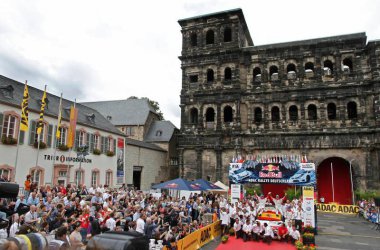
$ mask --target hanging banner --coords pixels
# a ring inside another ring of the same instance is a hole
[[[359,207],[355,205],[342,205],[335,203],[326,204],[322,203],[317,203],[317,211],[324,212],[336,213],[347,214],[358,214],[359,212]]]
[[[302,189],[303,199],[304,217],[304,221],[303,221],[305,226],[310,226],[315,227],[315,220],[314,201],[314,187],[312,186],[303,186]]]
[[[274,184],[284,184],[305,186],[315,185],[316,180],[315,167],[315,163],[301,163],[293,161],[284,161],[272,163],[263,163],[253,160],[247,160],[242,163],[230,163],[229,170],[229,177],[230,183],[237,184],[247,183]]]
[[[117,141],[117,184],[121,184],[124,183],[124,144],[125,146],[124,139],[122,138],[118,138]]]
[[[241,185],[239,184],[231,184],[231,200],[233,203],[238,201],[241,197]]]

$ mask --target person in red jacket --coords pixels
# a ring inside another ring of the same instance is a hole
[[[288,241],[288,237],[289,233],[287,228],[283,222],[278,228],[277,233],[277,239],[281,241]]]

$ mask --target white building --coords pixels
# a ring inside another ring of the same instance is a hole
[[[125,136],[97,111],[81,104],[76,104],[78,111],[78,118],[76,128],[75,146],[72,151],[67,150],[67,137],[69,125],[70,107],[74,103],[64,98],[63,102],[61,139],[57,140],[55,138],[60,97],[47,93],[47,104],[45,109],[44,124],[41,140],[47,147],[38,149],[34,146],[37,145],[36,125],[38,121],[43,91],[29,86],[29,129],[26,133],[20,132],[17,162],[16,166],[17,140],[21,115],[21,105],[24,87],[25,85],[0,75],[0,129],[1,133],[0,152],[0,174],[18,183],[23,187],[26,175],[31,174],[33,181],[37,181],[39,185],[53,183],[83,183],[88,186],[103,184],[114,186],[125,182],[124,165],[124,143]],[[81,145],[89,145],[89,153],[83,161],[78,160],[76,148]]]

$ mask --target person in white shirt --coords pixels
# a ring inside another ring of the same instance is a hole
[[[11,227],[10,226],[9,237],[15,237],[15,236],[18,231],[20,226],[19,221],[19,216],[16,212],[14,215],[13,213],[13,223]]]
[[[228,225],[230,221],[230,219],[229,215],[224,207],[223,206],[221,213],[220,212],[220,217],[222,229],[222,235],[225,235],[228,231]]]
[[[107,220],[105,224],[105,225],[110,231],[114,231],[116,227],[116,222],[114,218],[114,213],[111,213],[110,216],[109,220],[108,218]]]
[[[264,223],[264,228],[265,232],[264,230],[263,242],[267,242],[270,245],[274,236],[272,228],[266,223]]]
[[[38,215],[36,211],[37,209],[35,205],[31,205],[30,207],[30,211],[25,214],[25,223],[28,224],[32,225],[34,226],[38,220]]]
[[[252,236],[253,240],[258,241],[259,241],[260,238],[262,233],[263,229],[259,221],[257,221],[252,227]]]
[[[144,234],[145,223],[144,218],[145,220],[145,214],[141,214],[141,215],[136,221],[136,231],[142,234]]]
[[[251,238],[252,238],[252,225],[250,223],[249,219],[247,219],[245,224],[243,226],[243,241],[245,242]]]
[[[241,238],[243,237],[242,224],[242,222],[238,219],[240,218],[236,218],[235,221],[234,225],[233,226],[235,233],[235,235],[236,239]]]
[[[302,207],[300,206],[298,206],[298,207],[295,213],[294,212],[294,217],[295,225],[298,231],[301,231],[302,227],[302,221],[304,216],[303,215]]]
[[[300,232],[297,230],[295,225],[292,225],[291,229],[289,229],[289,237],[292,243],[293,243],[298,240],[300,240]]]

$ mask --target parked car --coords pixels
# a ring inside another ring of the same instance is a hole
[[[311,181],[315,173],[313,170],[306,170],[302,169],[297,172],[291,177],[289,179],[289,183],[306,183]]]

